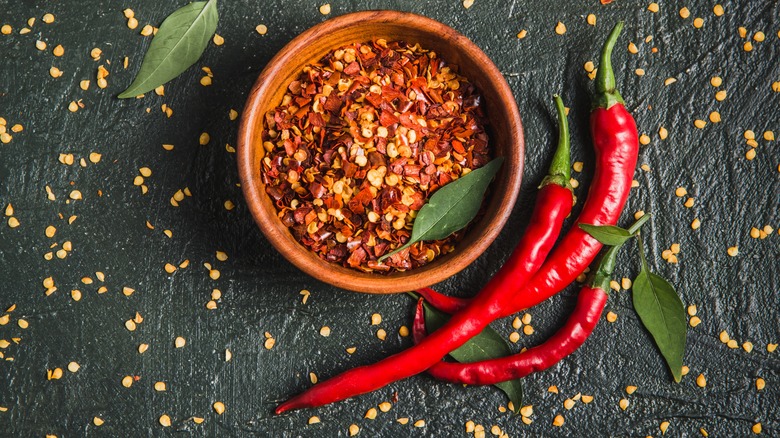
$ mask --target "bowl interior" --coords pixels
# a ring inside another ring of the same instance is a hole
[[[268,239],[289,261],[316,278],[345,289],[373,293],[392,293],[412,290],[439,282],[463,269],[483,252],[497,236],[513,207],[521,181],[524,153],[524,145],[520,117],[511,91],[495,65],[469,40],[452,29],[433,20],[413,14],[391,11],[369,11],[350,14],[332,19],[313,27],[294,39],[273,58],[259,77],[248,99],[243,113],[238,145],[239,172],[245,197],[255,219]],[[389,41],[400,40],[435,51],[450,65],[457,65],[461,74],[478,87],[489,124],[487,128],[492,153],[505,159],[502,169],[492,184],[484,215],[472,227],[453,252],[419,268],[390,274],[364,273],[322,260],[296,241],[286,227],[277,219],[275,207],[266,192],[260,176],[261,161],[264,156],[261,137],[264,114],[280,103],[290,82],[296,79],[305,65],[319,60],[330,51],[350,43],[370,41],[381,37]]]

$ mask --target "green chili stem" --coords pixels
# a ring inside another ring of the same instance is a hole
[[[613,28],[603,47],[595,81],[597,95],[595,101],[596,106],[607,109],[618,103],[623,103],[623,98],[617,90],[615,77],[611,61],[612,53],[617,40],[622,30],[624,22],[620,20]]]
[[[570,181],[570,140],[568,123],[566,114],[564,104],[560,96],[556,94],[554,97],[557,111],[559,128],[559,136],[557,148],[555,152],[547,175],[542,182],[542,186],[552,183],[567,188],[571,188]]]
[[[615,268],[617,255],[623,244],[611,247],[600,259],[596,270],[593,274],[589,283],[592,287],[601,289],[605,291],[609,291],[611,278]],[[650,219],[650,214],[645,214],[627,229],[631,233],[636,233],[636,237],[641,243],[641,237],[639,230],[644,223]],[[643,264],[647,264],[646,263],[640,246],[640,253],[642,256]]]

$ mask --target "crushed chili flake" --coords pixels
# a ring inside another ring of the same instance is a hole
[[[280,105],[265,115],[262,139],[266,154],[261,169],[267,192],[276,205],[279,217],[298,241],[325,260],[368,272],[402,271],[425,265],[438,256],[452,251],[464,233],[455,233],[444,240],[420,242],[380,263],[377,259],[401,246],[410,239],[413,220],[419,210],[437,189],[489,161],[488,139],[480,97],[474,85],[459,74],[456,66],[449,65],[434,52],[402,42],[389,42],[379,39],[368,43],[355,43],[330,52],[318,62],[305,67],[297,79],[291,82]]]

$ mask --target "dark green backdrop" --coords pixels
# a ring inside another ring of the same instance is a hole
[[[406,295],[370,296],[338,290],[301,274],[271,248],[251,220],[238,186],[235,156],[225,146],[235,146],[238,122],[229,120],[229,109],[241,110],[249,89],[268,60],[295,35],[324,19],[313,0],[220,1],[218,30],[226,44],[209,46],[200,62],[166,86],[164,98],[150,93],[142,100],[119,100],[114,97],[130,83],[151,40],[138,34],[146,23],[157,25],[185,1],[59,1],[43,2],[0,0],[0,25],[11,24],[12,35],[0,35],[0,117],[25,128],[0,148],[0,206],[12,203],[19,228],[0,223],[0,308],[17,305],[0,334],[8,343],[0,369],[0,432],[1,436],[345,436],[351,423],[361,426],[360,436],[464,436],[465,421],[499,426],[511,436],[658,436],[661,421],[671,421],[667,436],[698,436],[702,427],[712,436],[746,436],[755,422],[762,422],[765,435],[780,435],[780,360],[765,347],[780,340],[777,230],[762,241],[749,236],[750,227],[779,226],[780,158],[776,142],[760,139],[765,129],[780,133],[779,96],[771,87],[780,77],[779,7],[776,1],[725,1],[725,16],[715,16],[712,1],[691,1],[689,19],[679,18],[679,3],[661,2],[659,13],[648,12],[646,1],[618,0],[604,7],[597,2],[478,0],[467,10],[460,1],[332,0],[332,16],[363,9],[402,9],[420,13],[449,24],[469,37],[496,62],[514,91],[523,116],[528,148],[523,193],[503,234],[473,266],[437,287],[451,294],[472,295],[500,265],[520,237],[556,136],[550,94],[560,92],[570,107],[575,159],[585,163],[576,194],[583,199],[592,170],[588,121],[590,83],[582,64],[592,59],[615,19],[628,21],[615,58],[619,86],[641,130],[652,138],[639,157],[651,170],[635,172],[640,186],[632,192],[622,224],[638,209],[655,213],[645,232],[653,267],[674,283],[686,304],[696,304],[702,323],[689,331],[685,361],[691,373],[675,385],[631,308],[630,292],[613,293],[607,307],[619,315],[614,325],[603,321],[585,346],[556,367],[525,379],[526,403],[534,405],[533,425],[497,409],[507,401],[495,388],[465,388],[418,376],[373,393],[323,408],[276,417],[270,413],[275,403],[310,386],[310,371],[323,379],[352,367],[372,363],[411,344],[396,331],[409,322],[413,303]],[[555,331],[573,306],[577,290],[571,288],[531,311],[536,332],[514,347],[534,345]],[[367,409],[393,397],[399,395],[391,411],[372,420],[362,419]],[[753,342],[753,352],[728,348],[717,339],[723,329],[740,343]],[[743,131],[751,129],[759,136],[756,159],[748,162]],[[767,34],[748,54],[738,27]],[[594,395],[594,402],[565,411],[562,401],[579,393]],[[636,258],[624,252],[618,275],[634,277],[637,272]],[[677,266],[661,260],[660,253],[678,241],[682,247]],[[152,170],[146,196],[132,182],[144,165]],[[692,123],[717,109],[724,120],[697,130]],[[73,242],[67,258],[46,261],[43,254],[60,249],[65,241]],[[98,64],[110,70],[107,90],[94,86]],[[689,210],[673,191],[684,185],[697,202]],[[121,10],[132,7],[141,25],[130,31]],[[187,186],[193,194],[174,208],[168,199]],[[223,291],[216,310],[205,309],[213,287]],[[213,69],[213,86],[201,87],[202,65]],[[132,333],[123,324],[138,312],[145,318]],[[186,260],[190,266],[168,276],[163,267]],[[52,276],[58,291],[46,297],[42,281]],[[73,153],[76,163],[68,167],[57,160],[61,153]],[[62,379],[47,381],[47,369],[65,370]],[[267,331],[277,340],[272,351],[262,348]],[[211,280],[203,263],[212,263],[222,274]],[[141,378],[129,389],[120,384],[125,375]],[[227,411],[218,417],[210,406],[219,399]],[[31,16],[37,18],[29,34],[18,34]],[[157,421],[166,412],[174,426],[164,429]],[[569,28],[563,37],[553,32],[558,20]],[[554,415],[566,416],[562,429],[551,426]],[[94,46],[104,50],[97,63],[88,54]],[[71,114],[68,103],[80,100],[85,108]],[[369,325],[375,311],[384,317],[380,327]],[[69,192],[80,189],[84,200],[68,201]],[[154,392],[155,381],[167,381],[167,392]],[[390,333],[384,343],[374,336],[378,327]],[[629,40],[638,44],[638,56],[625,51]],[[64,369],[72,360],[82,365],[76,374]],[[209,145],[197,144],[202,131],[211,134]],[[707,377],[706,389],[694,384],[700,372]],[[714,74],[724,78],[718,89],[708,83]],[[97,165],[87,160],[91,151],[103,154]],[[52,65],[65,73],[55,80],[48,73]],[[186,337],[185,348],[173,348],[176,336]],[[318,335],[323,324],[333,329],[330,338]],[[763,392],[755,389],[757,376],[768,382]],[[56,44],[64,45],[64,57],[51,55]],[[657,135],[660,125],[670,130],[665,142]],[[58,228],[53,239],[43,233],[49,224]],[[589,12],[597,15],[596,27],[585,24]],[[728,257],[727,247],[739,245],[739,256]],[[301,289],[312,291],[307,304],[301,304]],[[49,43],[46,52],[35,49],[36,39]],[[722,88],[729,96],[720,103],[713,96]],[[159,109],[163,103],[174,109],[169,119]],[[688,225],[698,216],[703,224],[697,232]],[[70,298],[72,288],[83,292],[79,303]],[[623,396],[631,402],[626,412],[617,406]],[[254,31],[261,22],[269,28],[264,37]],[[137,290],[130,298],[121,293],[123,285]],[[93,80],[88,91],[78,88],[82,79]],[[226,262],[216,260],[217,249],[230,255]],[[57,17],[50,25],[41,20],[46,12]],[[703,28],[693,28],[693,17],[703,17]],[[508,335],[509,320],[494,325]],[[146,354],[137,353],[139,343],[151,344]],[[319,415],[321,424],[306,425],[311,415]],[[624,394],[627,384],[639,387],[633,395]],[[224,349],[232,350],[233,361],[224,362]],[[189,420],[192,415],[206,418],[200,426]],[[410,426],[419,418],[427,422],[423,429]],[[95,415],[106,421],[100,428],[92,424]],[[546,392],[549,385],[558,385],[559,395]],[[515,36],[523,28],[529,33],[522,41]],[[223,206],[228,199],[236,204],[231,212]],[[47,199],[47,184],[57,199]]]

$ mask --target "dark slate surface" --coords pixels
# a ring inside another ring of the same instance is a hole
[[[534,2],[479,0],[467,11],[459,1],[332,1],[333,16],[361,9],[385,8],[415,11],[447,23],[467,35],[496,62],[513,88],[524,119],[528,148],[524,189],[504,234],[472,267],[437,287],[455,295],[472,295],[500,265],[519,238],[556,136],[550,94],[561,91],[570,107],[575,159],[586,163],[577,194],[583,199],[593,164],[587,128],[590,84],[582,65],[592,59],[615,19],[628,20],[615,60],[621,90],[640,127],[652,140],[639,154],[651,171],[636,170],[639,187],[633,190],[622,223],[640,208],[655,214],[645,233],[654,268],[675,283],[686,304],[696,304],[703,323],[689,332],[685,361],[691,372],[675,385],[630,306],[630,292],[613,293],[607,308],[619,314],[616,324],[602,323],[583,348],[551,370],[525,378],[526,401],[535,408],[531,426],[497,408],[507,402],[495,388],[465,388],[418,376],[373,393],[323,408],[276,417],[270,411],[277,402],[310,386],[310,371],[324,379],[351,367],[372,363],[411,344],[396,331],[409,321],[413,303],[406,295],[370,296],[341,291],[301,274],[273,250],[254,226],[238,188],[235,156],[224,148],[236,142],[237,124],[227,118],[230,108],[240,110],[253,81],[274,53],[301,31],[325,19],[311,0],[221,1],[218,33],[227,40],[221,48],[210,44],[201,62],[165,87],[165,97],[149,94],[144,99],[120,101],[114,97],[129,84],[151,39],[137,34],[145,23],[157,24],[184,1],[27,2],[0,0],[0,25],[11,24],[13,34],[0,36],[0,117],[25,127],[9,144],[0,144],[0,205],[12,204],[21,227],[0,226],[0,308],[17,305],[0,334],[8,342],[0,368],[0,436],[346,436],[351,423],[361,426],[360,436],[465,436],[464,423],[470,419],[486,427],[497,425],[511,436],[658,436],[661,421],[671,421],[668,436],[699,436],[702,427],[712,436],[747,436],[758,421],[768,436],[780,435],[780,360],[765,347],[780,340],[777,230],[763,241],[749,237],[750,227],[779,226],[780,158],[776,142],[759,139],[765,130],[780,131],[779,96],[771,87],[780,77],[777,1],[724,2],[725,16],[713,15],[713,2],[690,2],[691,18],[681,19],[678,4],[661,4],[659,13],[648,13],[646,1]],[[576,290],[571,288],[531,311],[536,332],[514,347],[535,345],[558,328],[575,302]],[[368,421],[362,415],[397,391],[398,401],[391,411]],[[767,35],[750,53],[744,51],[738,27]],[[740,342],[753,342],[753,352],[725,347],[717,338],[723,329]],[[751,129],[759,136],[756,159],[748,162],[743,131]],[[594,402],[565,411],[562,401],[579,393],[594,395]],[[132,182],[144,165],[152,169],[146,196]],[[659,255],[673,243],[680,242],[679,265],[667,264]],[[717,109],[724,120],[699,130],[692,123]],[[626,251],[618,275],[634,277],[639,267]],[[58,250],[66,240],[74,247],[65,259],[44,260],[44,253]],[[95,87],[96,68],[102,64],[111,72],[106,90]],[[683,185],[697,201],[689,210],[673,191]],[[128,30],[121,10],[132,7],[141,26]],[[176,209],[168,201],[176,191],[188,187],[192,193]],[[145,319],[135,332],[126,331],[123,323],[138,311]],[[201,66],[212,67],[215,85],[200,87]],[[204,308],[214,287],[223,291],[216,311]],[[169,276],[162,267],[186,260],[191,264]],[[51,276],[59,290],[45,297],[42,281]],[[99,164],[79,165],[92,151],[103,154]],[[68,167],[57,160],[60,153],[73,153],[77,163]],[[211,262],[222,274],[213,282],[202,264]],[[82,284],[98,270],[105,273],[105,283]],[[64,369],[63,379],[47,381],[47,369]],[[103,49],[103,59],[95,63],[88,55],[93,46]],[[223,400],[227,413],[217,417],[210,405]],[[30,16],[37,20],[28,35],[18,34]],[[277,340],[273,350],[263,349],[266,331]],[[640,54],[631,56],[625,49],[629,40],[638,43]],[[129,389],[119,383],[125,375],[140,377]],[[174,425],[164,430],[157,421],[166,412]],[[81,99],[85,108],[71,114],[67,104]],[[553,33],[558,20],[569,28],[563,37]],[[551,426],[554,415],[566,416],[562,429]],[[380,327],[369,325],[374,311],[384,317]],[[84,200],[67,201],[72,189],[82,191]],[[176,335],[188,339],[185,348],[173,348]],[[55,59],[51,50],[62,43],[66,55]],[[71,360],[82,365],[75,375],[65,370]],[[167,392],[154,392],[155,381],[167,381]],[[725,102],[713,99],[719,88],[729,91]],[[379,327],[390,333],[384,343],[374,336]],[[65,73],[56,80],[47,73],[52,65]],[[597,14],[597,27],[585,24],[587,13]],[[212,136],[207,146],[197,144],[202,131]],[[707,377],[706,389],[694,384],[700,372]],[[724,78],[717,89],[708,83],[713,74]],[[48,224],[58,228],[53,239],[43,235]],[[37,38],[49,44],[45,53],[34,48]],[[170,119],[159,110],[162,103],[174,108]],[[301,304],[301,289],[312,291],[308,304]],[[253,28],[263,22],[269,33],[260,37]],[[79,303],[69,298],[72,288],[83,292]],[[330,338],[318,335],[323,324],[333,329]],[[228,261],[216,261],[215,250],[227,251]],[[40,20],[47,11],[57,17],[51,25]],[[738,244],[740,255],[729,258],[726,249]],[[768,383],[762,392],[754,387],[759,375]],[[78,88],[82,79],[93,79],[88,92]],[[696,216],[703,222],[698,232],[688,226]],[[659,140],[659,126],[669,129],[669,139]],[[623,396],[631,402],[626,412],[617,406]],[[123,285],[137,290],[130,298],[121,293]],[[694,16],[705,19],[701,30],[692,25]],[[234,353],[232,362],[222,360],[226,347]],[[508,335],[509,320],[494,325]],[[321,424],[307,426],[311,415],[320,416]],[[418,418],[427,421],[424,429],[410,426]],[[145,355],[137,352],[139,343],[151,344]],[[633,395],[624,394],[626,385],[639,386]],[[226,199],[236,203],[232,212],[223,208]],[[549,385],[558,385],[560,395],[546,392]],[[106,421],[100,428],[92,424],[95,415]],[[514,36],[524,28],[529,34],[523,41]],[[205,417],[203,425],[193,424],[191,416]],[[163,142],[176,145],[171,153],[162,149]],[[47,200],[47,184],[57,199]]]

